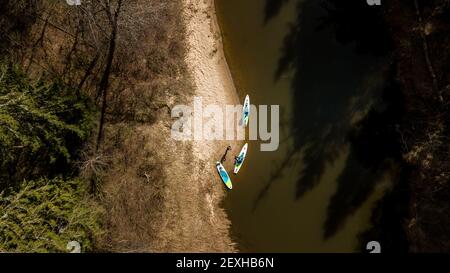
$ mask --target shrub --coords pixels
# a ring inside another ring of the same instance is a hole
[[[23,182],[18,191],[8,195],[0,194],[0,250],[11,252],[65,252],[68,242],[75,241],[80,243],[83,251],[93,250],[94,239],[101,233],[98,220],[103,212],[99,207],[86,199],[84,184],[79,179],[67,180],[59,178],[49,180],[45,179]]]
[[[34,179],[43,176],[51,177],[66,172],[70,168],[69,164],[81,146],[88,137],[92,127],[93,115],[88,99],[77,94],[76,90],[65,85],[61,81],[48,82],[42,79],[32,83],[20,70],[10,66],[0,65],[0,189],[8,185],[15,184],[25,179]]]

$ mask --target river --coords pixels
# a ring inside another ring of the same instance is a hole
[[[371,215],[375,204],[391,186],[392,173],[379,163],[385,159],[374,160],[365,150],[377,155],[376,147],[368,147],[360,137],[352,138],[372,108],[385,108],[380,100],[386,75],[387,58],[381,55],[361,53],[356,42],[343,42],[335,37],[352,35],[323,22],[331,18],[319,1],[309,0],[216,0],[216,8],[222,32],[225,52],[240,98],[250,94],[252,105],[280,105],[280,146],[276,152],[260,152],[258,141],[249,141],[249,150],[247,158],[238,176],[234,178],[234,188],[223,203],[232,222],[232,234],[241,251],[248,252],[356,252],[364,243],[359,235],[371,227]]]

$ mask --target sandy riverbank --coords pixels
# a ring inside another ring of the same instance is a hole
[[[184,0],[186,6],[185,17],[187,24],[187,35],[189,47],[186,61],[192,72],[196,87],[195,96],[201,97],[204,105],[209,104],[225,105],[230,104],[234,105],[239,104],[239,99],[224,55],[220,30],[217,21],[214,4],[214,0]],[[199,169],[197,181],[205,186],[209,184],[213,188],[205,197],[209,206],[211,221],[219,230],[223,230],[222,234],[217,237],[218,245],[223,245],[223,249],[215,249],[221,251],[235,251],[228,233],[230,225],[226,214],[220,206],[220,203],[224,197],[225,192],[224,187],[217,176],[215,169],[214,162],[219,160],[227,146],[231,145],[233,149],[230,154],[230,158],[237,153],[237,141],[203,141],[194,141],[193,150],[194,155],[200,162],[204,162],[203,166]],[[232,163],[231,158],[225,165],[230,170]]]
[[[182,142],[170,140],[171,150],[188,150],[192,152],[175,155],[167,155],[170,159],[174,160],[167,169],[168,190],[166,211],[170,214],[159,235],[161,247],[158,251],[182,252],[186,251],[201,252],[236,252],[235,244],[230,237],[230,228],[231,224],[225,211],[220,205],[226,193],[225,187],[216,173],[215,162],[219,160],[229,144],[233,147],[225,164],[227,169],[231,169],[233,162],[232,155],[238,153],[238,141],[210,141],[206,140]],[[186,57],[186,62],[195,86],[194,96],[201,97],[203,105],[212,104],[223,106],[227,104],[240,104],[223,51],[220,30],[217,23],[214,4],[213,0],[183,0],[184,11],[183,18],[186,24],[186,39],[188,50]]]

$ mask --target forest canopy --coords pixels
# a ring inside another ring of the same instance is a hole
[[[85,183],[77,177],[73,162],[77,158],[80,149],[89,136],[92,129],[94,112],[90,100],[81,95],[74,89],[56,79],[48,80],[45,75],[36,80],[30,80],[18,67],[2,64],[0,68],[0,216],[0,251],[17,252],[65,252],[67,243],[74,240],[80,243],[84,251],[92,250],[94,238],[101,233],[100,222],[101,209],[87,198]]]
[[[43,176],[52,176],[69,171],[71,161],[76,155],[77,151],[90,134],[93,118],[93,112],[88,99],[80,95],[73,89],[58,81],[46,81],[43,76],[39,80],[31,81],[17,68],[11,66],[1,65],[0,70],[0,147],[1,154],[0,169],[0,188],[7,186],[13,186],[24,179],[34,179]]]
[[[56,178],[51,180],[45,179],[34,181],[24,181],[20,186],[18,191],[8,195],[0,194],[0,251],[17,252],[65,252],[68,242],[75,241],[79,243],[84,251],[92,250],[95,237],[102,233],[98,219],[102,211],[96,206],[85,200],[85,192],[84,183],[78,179],[65,180],[61,178]]]

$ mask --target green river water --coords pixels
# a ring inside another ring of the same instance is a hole
[[[234,188],[223,203],[232,222],[232,235],[237,242],[241,251],[264,252],[355,252],[360,244],[359,234],[370,228],[370,218],[373,207],[389,186],[390,175],[386,172],[375,174],[367,164],[360,163],[357,156],[353,155],[352,146],[346,138],[353,125],[364,116],[377,99],[382,85],[384,59],[356,53],[354,44],[340,44],[335,37],[335,29],[327,27],[320,27],[321,17],[326,16],[326,11],[319,5],[319,1],[277,1],[281,4],[278,10],[276,0],[216,0],[216,9],[224,41],[225,52],[240,98],[250,94],[252,105],[280,105],[281,113],[280,136],[281,144],[276,152],[260,152],[259,141],[249,141],[248,155],[239,175],[233,179]]]

